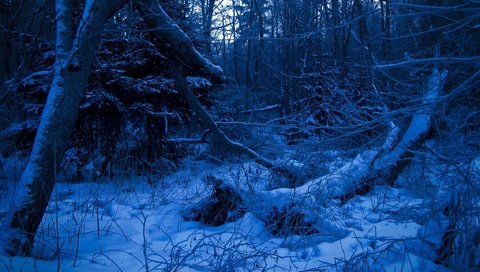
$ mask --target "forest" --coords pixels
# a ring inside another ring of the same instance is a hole
[[[480,0],[0,0],[0,271],[436,271],[480,271]]]

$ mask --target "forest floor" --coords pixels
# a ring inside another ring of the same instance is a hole
[[[216,227],[186,220],[184,216],[194,204],[204,200],[212,191],[212,186],[206,182],[206,176],[219,177],[230,185],[249,189],[253,193],[267,189],[271,181],[271,177],[267,170],[250,163],[225,165],[209,163],[202,161],[187,161],[182,169],[170,175],[157,179],[145,176],[84,183],[58,183],[37,235],[34,250],[35,258],[0,256],[0,271],[223,271],[449,271],[444,267],[435,264],[435,245],[439,244],[449,220],[439,214],[431,214],[432,201],[424,192],[420,194],[411,189],[380,186],[365,196],[358,196],[342,206],[335,201],[320,205],[316,211],[305,211],[330,224],[317,224],[317,232],[307,235],[299,235],[284,233],[280,236],[273,236],[262,220],[249,211],[237,220]]]

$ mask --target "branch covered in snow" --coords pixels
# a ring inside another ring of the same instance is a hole
[[[275,105],[264,106],[266,107],[251,109],[238,112],[242,114],[247,114],[259,112],[269,111],[281,108],[279,104],[273,104]]]
[[[434,58],[414,59],[410,59],[403,61],[393,63],[385,64],[378,64],[373,66],[373,69],[379,70],[392,69],[404,67],[414,65],[418,65],[436,63],[466,63],[477,64],[480,60],[480,56],[474,56],[472,57],[438,57]]]
[[[197,69],[209,75],[216,80],[222,81],[222,82],[226,81],[222,68],[214,64],[195,49],[192,42],[188,36],[178,25],[175,21],[171,19],[156,0],[145,0],[143,1],[136,1],[143,18],[152,27],[152,31],[155,33],[165,41],[174,47],[178,55],[178,57],[185,66],[195,69]]]
[[[175,71],[174,75],[176,88],[182,95],[187,102],[191,110],[197,114],[212,134],[214,143],[234,153],[239,153],[247,156],[255,160],[259,164],[286,178],[290,181],[294,183],[297,178],[295,173],[291,170],[285,167],[277,166],[272,162],[259,154],[250,148],[238,142],[234,141],[227,137],[210,115],[199,102],[195,95],[191,91],[188,86],[183,69],[183,65],[178,62],[175,65]]]
[[[407,130],[404,134],[402,138],[393,151],[375,162],[374,169],[381,169],[390,167],[399,161],[404,153],[405,155],[406,149],[411,147],[413,143],[427,133],[430,128],[431,124],[432,107],[428,105],[431,105],[439,95],[444,82],[448,73],[447,71],[440,72],[435,68],[432,72],[428,85],[428,90],[422,102],[423,106],[416,112]]]

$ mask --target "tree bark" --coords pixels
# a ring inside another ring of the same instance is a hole
[[[383,47],[384,53],[384,59],[385,59],[391,55],[392,46],[391,45],[391,20],[390,15],[391,17],[391,11],[390,2],[389,0],[385,0],[385,17],[384,24],[382,24],[382,30],[385,36],[384,39],[384,49]]]
[[[340,56],[339,52],[340,46],[340,36],[341,36],[339,32],[340,18],[340,5],[338,0],[331,0],[332,14],[333,34],[333,50],[335,57],[339,57]]]
[[[138,0],[136,3],[143,18],[152,29],[159,37],[173,46],[178,54],[179,60],[187,67],[198,70],[218,81],[225,82],[226,80],[222,68],[212,63],[201,55],[194,47],[192,42],[185,32],[169,17],[156,0]]]
[[[255,61],[253,77],[253,87],[256,88],[260,87],[261,80],[265,80],[266,73],[264,73],[263,64],[263,60],[265,52],[265,43],[264,38],[265,34],[264,19],[264,5],[263,1],[254,0],[254,4],[258,19],[258,33],[259,35],[258,48],[256,47],[255,57]]]
[[[231,0],[232,6],[232,23],[233,43],[233,58],[234,72],[234,76],[235,82],[239,82],[239,75],[238,77],[239,72],[238,65],[238,52],[237,43],[236,16],[236,12],[235,8],[236,4],[235,0]]]
[[[79,106],[84,94],[91,68],[95,58],[95,51],[106,20],[110,17],[128,1],[124,0],[90,1],[90,5],[86,5],[75,36],[72,32],[72,4],[70,0],[57,0],[56,5],[57,19],[56,58],[54,76],[30,157],[16,190],[16,202],[9,222],[8,237],[8,244],[5,249],[9,255],[30,255],[36,232],[39,226],[56,182],[56,172],[60,165],[79,110]]]
[[[127,0],[88,1],[84,9],[83,15],[77,27],[76,34],[72,33],[73,28],[71,0],[57,0],[56,5],[57,18],[56,31],[56,56],[54,76],[30,157],[16,190],[16,203],[11,214],[7,219],[9,223],[7,234],[8,243],[4,249],[9,255],[30,255],[36,232],[40,224],[56,182],[56,172],[60,165],[78,113],[80,103],[83,97],[92,65],[95,59],[95,51],[105,23],[111,16],[127,3]],[[178,26],[163,10],[157,1],[149,0],[139,3],[144,19],[154,27],[157,34],[176,47],[181,62],[192,68],[198,69],[218,80],[224,80],[222,68],[214,65],[197,51],[188,37]]]

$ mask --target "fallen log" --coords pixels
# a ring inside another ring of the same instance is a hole
[[[235,219],[230,215],[241,216],[246,212],[251,212],[259,219],[264,222],[266,228],[273,236],[285,236],[293,234],[302,235],[311,235],[320,234],[325,235],[325,231],[339,234],[343,232],[321,218],[316,218],[311,211],[316,211],[323,200],[330,199],[332,195],[340,194],[360,177],[368,174],[369,168],[378,156],[390,150],[396,141],[398,128],[391,122],[391,129],[384,143],[379,149],[366,151],[360,154],[350,163],[346,164],[332,174],[326,175],[294,188],[282,188],[258,192],[254,194],[232,186],[217,178],[207,178],[207,184],[213,184],[212,193],[205,199],[194,205],[182,214],[184,219],[202,222],[207,225],[219,226]],[[235,199],[234,204],[225,199]]]
[[[218,226],[240,219],[247,211],[253,213],[258,218],[264,222],[266,228],[273,236],[285,236],[293,234],[300,235],[312,235],[321,233],[320,228],[317,226],[315,218],[306,213],[302,207],[292,202],[282,207],[272,206],[262,210],[262,203],[253,202],[247,197],[247,193],[216,177],[212,176],[205,176],[206,183],[212,186],[212,191],[208,197],[192,205],[182,212],[182,217],[186,220],[201,222],[206,225],[213,226]]]
[[[195,204],[184,212],[183,213],[183,219],[201,222],[210,226],[219,226],[238,219],[245,214],[245,204],[239,193],[231,186],[225,183],[221,180],[213,176],[205,176],[206,183],[213,186],[213,190],[210,196],[204,200]]]
[[[428,138],[432,127],[432,116],[434,108],[434,103],[441,91],[447,75],[447,71],[439,72],[438,69],[434,68],[428,83],[428,88],[421,105],[417,110],[402,138],[392,151],[381,157],[375,160],[370,170],[366,176],[361,177],[360,183],[345,193],[334,197],[340,200],[342,204],[358,195],[364,195],[371,191],[377,185],[388,185],[393,186],[397,178],[401,173],[409,164],[414,156],[415,151],[419,149],[425,142]]]
[[[242,211],[251,211],[263,222],[273,235],[296,234],[313,234],[318,233],[318,224],[331,228],[336,228],[325,222],[314,221],[305,211],[312,211],[333,198],[338,199],[343,203],[357,195],[364,195],[370,191],[377,185],[384,184],[393,185],[397,177],[410,162],[415,152],[425,141],[431,128],[431,120],[433,105],[439,94],[447,74],[434,69],[430,78],[427,92],[423,99],[423,103],[415,113],[409,126],[399,141],[398,139],[399,128],[391,122],[389,132],[383,145],[376,149],[365,151],[354,158],[352,162],[344,165],[333,173],[321,177],[294,188],[283,188],[267,191],[262,191],[255,194],[243,193],[237,188],[237,194],[242,201]]]

